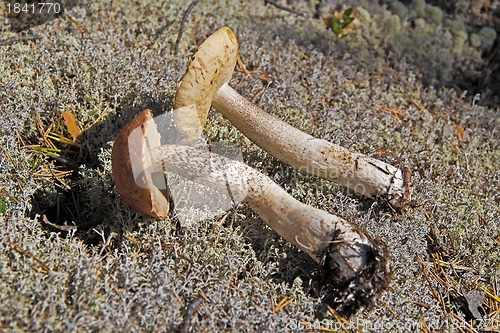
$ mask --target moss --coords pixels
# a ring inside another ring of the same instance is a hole
[[[401,26],[400,17],[396,15],[391,15],[387,21],[386,23],[388,28],[389,29],[391,34],[396,34],[400,33],[401,29]]]
[[[399,1],[392,1],[389,3],[389,7],[391,11],[395,13],[401,17],[407,17],[409,14],[409,8]]]
[[[57,44],[62,50],[66,50],[77,49],[81,47],[80,43],[81,43],[77,37],[78,36],[70,35],[60,35],[58,39],[57,40]]]
[[[466,46],[466,43],[468,39],[468,35],[467,32],[463,31],[456,32],[456,33],[454,41],[453,52],[457,55],[461,54]]]
[[[420,29],[424,31],[428,29],[429,26],[427,24],[424,18],[418,18],[416,19],[415,20],[415,27]]]
[[[52,80],[48,74],[44,75],[41,75],[36,78],[36,83],[37,89],[44,91],[47,95],[47,97],[53,97],[55,96],[57,91],[56,90],[53,84]]]
[[[411,7],[415,14],[419,17],[425,17],[425,13],[426,5],[425,0],[413,0],[411,4]]]
[[[9,206],[8,201],[9,203],[9,201],[7,197],[0,197],[0,214],[2,214],[6,212]]]
[[[479,48],[481,45],[481,38],[479,34],[472,33],[469,37],[469,42],[471,46],[475,48]]]
[[[178,56],[170,54],[182,14],[191,1],[93,1],[85,18],[54,20],[29,32],[45,36],[41,39],[0,46],[0,143],[0,237],[6,241],[0,243],[0,331],[107,331],[109,326],[118,331],[173,331],[186,323],[192,331],[260,331],[265,332],[288,331],[305,323],[318,323],[339,324],[330,313],[318,310],[321,279],[308,257],[279,238],[242,204],[219,216],[180,228],[175,215],[158,222],[135,213],[121,201],[113,185],[110,156],[112,144],[119,129],[143,108],[152,108],[158,114],[171,109],[176,85],[197,43],[223,23],[237,28],[241,57],[252,77],[237,69],[230,85],[267,111],[314,135],[398,165],[408,166],[413,172],[414,203],[399,214],[326,181],[296,172],[259,149],[213,109],[205,132],[211,141],[228,140],[241,146],[245,161],[273,178],[299,200],[342,216],[384,239],[391,248],[394,280],[374,309],[366,309],[349,319],[362,331],[412,332],[423,321],[434,330],[458,329],[466,319],[453,301],[457,296],[439,282],[454,277],[467,292],[466,280],[491,281],[499,273],[498,224],[499,119],[496,108],[485,107],[478,100],[473,105],[461,91],[444,88],[446,82],[455,82],[455,72],[483,64],[471,41],[478,36],[486,49],[495,35],[483,29],[469,37],[467,16],[460,17],[467,8],[461,0],[456,17],[444,10],[443,28],[428,20],[426,11],[413,29],[414,12],[404,16],[402,6],[390,13],[375,1],[361,1],[356,12],[361,24],[353,28],[353,34],[338,42],[319,20],[304,19],[259,2],[200,1],[188,19]],[[85,131],[74,148],[55,143],[63,153],[58,159],[32,151],[31,145],[48,143],[37,127],[53,131],[64,130],[58,109],[72,110]],[[439,267],[430,250],[432,228],[439,230],[441,259],[468,267],[456,276],[424,279],[418,257],[425,267]],[[49,227],[43,218],[61,226],[78,226],[78,231],[67,232]],[[278,312],[271,308],[287,296],[296,298]],[[433,294],[450,301],[450,308],[443,308]],[[307,10],[312,2],[296,1],[297,8]],[[70,170],[71,176],[56,178],[54,173]],[[2,38],[15,37],[13,33],[2,31]],[[40,123],[35,123],[34,110],[40,117]]]
[[[453,34],[459,34],[465,32],[466,32],[466,28],[464,20],[459,18],[455,18],[457,19],[451,19],[447,20],[447,24],[449,28]]]
[[[430,5],[426,5],[425,8],[425,16],[428,21],[433,24],[438,25],[442,24],[443,18],[443,11],[438,7]]]
[[[478,34],[480,38],[481,42],[481,47],[485,50],[490,50],[493,45],[496,39],[497,35],[496,30],[490,27],[482,27]]]
[[[357,7],[355,11],[355,12],[359,19],[363,22],[370,22],[371,20],[371,16],[369,12],[370,11],[368,11],[362,7]]]

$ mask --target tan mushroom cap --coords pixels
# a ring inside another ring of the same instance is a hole
[[[189,143],[199,138],[206,122],[213,98],[221,86],[229,82],[234,70],[236,64],[238,51],[238,45],[236,37],[233,31],[227,27],[222,27],[206,39],[199,47],[195,53],[191,62],[186,72],[178,85],[176,95],[174,101],[174,110],[173,117],[176,128],[182,137],[181,143]],[[194,108],[187,108],[194,104]]]
[[[115,186],[123,201],[138,212],[157,218],[162,218],[166,217],[169,211],[169,202],[166,187],[165,180],[161,178],[155,179],[153,174],[144,171],[150,164],[151,158],[149,154],[150,150],[161,145],[160,140],[160,136],[157,130],[151,110],[145,110],[139,114],[119,132],[114,143],[112,153],[112,171],[115,182]]]

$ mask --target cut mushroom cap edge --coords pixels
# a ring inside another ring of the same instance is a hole
[[[120,195],[123,201],[135,210],[141,213],[157,218],[164,218],[168,215],[170,207],[168,193],[165,185],[158,187],[158,180],[153,178],[152,174],[141,172],[147,168],[150,158],[149,153],[151,149],[160,145],[160,137],[155,124],[152,111],[147,109],[139,114],[119,132],[115,140],[112,151],[112,171],[117,191]]]

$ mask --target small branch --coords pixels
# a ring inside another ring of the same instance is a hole
[[[18,36],[1,40],[0,41],[0,45],[7,45],[14,44],[14,43],[27,41],[41,39],[42,37],[43,36],[35,35],[27,35],[25,36]]]
[[[323,16],[321,14],[322,8],[322,4],[323,6],[322,0],[319,0],[315,7],[315,11],[313,17],[315,19],[319,19]]]
[[[190,4],[184,13],[182,18],[181,21],[178,35],[175,44],[173,52],[174,55],[177,55],[180,42],[181,39],[185,29],[185,23],[187,19],[191,12],[194,8],[199,2],[201,0],[195,0],[190,3]]]
[[[42,215],[43,223],[50,227],[60,231],[67,232],[69,232],[73,230],[77,232],[78,228],[76,225],[58,225],[49,221],[46,215]]]
[[[307,13],[295,10],[279,4],[275,1],[271,0],[264,0],[265,4],[269,4],[277,8],[291,13],[297,15],[307,17],[308,15]]]
[[[201,289],[200,292],[200,296],[199,296],[187,304],[185,312],[183,317],[183,321],[179,328],[178,332],[183,333],[189,333],[191,329],[191,322],[192,318],[197,312],[204,300],[203,296],[201,296],[205,294]]]
[[[46,264],[30,252],[19,245],[11,241],[9,241],[11,249],[17,252],[22,255],[32,258],[36,263],[39,266],[32,266],[36,271],[40,273],[47,274],[51,271],[47,264]]]

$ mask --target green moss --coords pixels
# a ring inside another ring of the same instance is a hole
[[[401,24],[400,17],[397,15],[391,15],[387,21],[386,24],[391,34],[396,34],[400,33],[401,29]]]
[[[391,1],[389,5],[390,10],[395,13],[401,17],[406,17],[409,13],[409,8],[399,1]]]
[[[479,30],[479,35],[481,42],[481,47],[486,50],[489,50],[493,45],[496,39],[497,35],[496,30],[490,27],[482,27],[480,31]]]
[[[159,222],[131,211],[115,191],[111,169],[111,148],[116,134],[136,113],[147,107],[159,113],[171,109],[177,83],[197,43],[224,23],[237,29],[241,58],[252,74],[252,79],[237,68],[230,84],[241,94],[287,122],[314,135],[394,164],[408,166],[413,170],[414,204],[400,214],[353,194],[332,183],[294,171],[257,147],[213,109],[205,132],[212,141],[228,140],[242,146],[245,161],[273,178],[299,200],[344,217],[390,244],[394,280],[374,310],[366,309],[352,317],[354,323],[365,323],[359,330],[392,327],[392,331],[410,331],[405,324],[427,322],[435,331],[461,324],[433,297],[433,291],[451,302],[453,298],[431,278],[432,291],[422,275],[417,258],[423,258],[425,267],[432,267],[428,244],[430,227],[439,227],[448,260],[472,268],[463,274],[486,282],[499,272],[498,225],[498,175],[500,156],[498,137],[500,122],[496,109],[472,103],[451,89],[442,89],[442,82],[454,82],[454,69],[464,70],[482,63],[467,34],[466,20],[457,16],[456,25],[445,10],[442,29],[424,13],[412,28],[416,12],[405,14],[402,6],[391,14],[376,2],[361,2],[364,8],[355,9],[361,24],[355,27],[352,35],[338,43],[320,20],[304,19],[258,2],[200,1],[188,19],[178,57],[170,54],[182,14],[191,1],[94,1],[85,18],[54,20],[29,32],[45,38],[0,46],[0,135],[0,227],[0,253],[0,331],[107,331],[109,326],[118,331],[172,331],[182,323],[203,289],[210,301],[203,300],[191,317],[191,331],[261,331],[266,332],[289,331],[292,323],[319,323],[316,313],[319,301],[314,263],[266,227],[252,211],[241,204],[219,217],[178,228],[175,215]],[[60,119],[59,105],[75,113],[80,124],[94,124],[82,136],[77,150],[56,160],[29,148],[43,139],[32,114],[37,111],[45,130]],[[94,222],[87,230],[67,233],[45,226],[41,214],[53,222],[69,225]],[[296,299],[277,313],[272,308],[287,294]],[[74,173],[61,179],[37,176],[68,169]],[[490,30],[478,31],[482,47],[495,38]],[[453,129],[461,125],[468,135],[460,141]],[[297,7],[310,8],[313,2],[296,1]],[[4,30],[2,39],[17,36]],[[333,317],[327,312],[324,318],[333,324]],[[92,123],[105,110],[101,121]],[[420,302],[430,306],[423,312]]]
[[[58,46],[62,49],[76,49],[80,47],[80,41],[77,37],[77,36],[72,35],[68,35],[64,34],[66,35],[60,35],[60,36],[57,41]]]
[[[411,7],[415,13],[418,17],[423,17],[425,16],[425,12],[426,6],[425,0],[413,0],[411,4]]]
[[[462,33],[465,32],[466,32],[466,28],[464,20],[459,18],[455,18],[457,19],[451,19],[447,20],[447,25],[453,34],[457,35]]]
[[[361,22],[370,22],[371,20],[371,16],[369,12],[365,9],[361,7],[357,7],[355,10],[356,13]]]
[[[426,5],[425,8],[425,16],[426,18],[429,22],[430,23],[438,25],[442,24],[443,18],[443,11],[438,7],[430,5]]]
[[[9,203],[9,201],[7,197],[0,197],[0,214],[2,214],[6,212],[9,206],[8,201]]]
[[[463,31],[457,31],[456,33],[455,31],[455,36],[453,49],[453,53],[457,55],[460,55],[465,47],[468,39],[468,35],[467,32]]]
[[[56,95],[56,91],[49,73],[45,74],[47,75],[42,75],[37,77],[36,79],[36,83],[37,89],[44,91],[47,97],[52,97]]]
[[[479,48],[481,45],[481,39],[480,35],[473,33],[471,35],[470,33],[469,40],[470,44],[472,47]]]
[[[418,18],[416,19],[415,20],[415,27],[421,29],[422,31],[426,31],[429,27],[426,22],[424,18]]]

